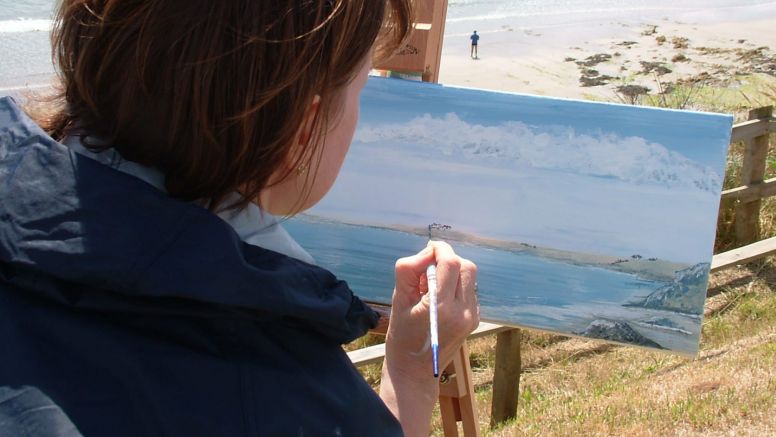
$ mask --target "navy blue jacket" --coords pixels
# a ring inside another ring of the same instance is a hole
[[[9,98],[0,99],[0,387],[32,387],[51,399],[84,435],[92,436],[389,435],[401,434],[398,422],[350,362],[340,345],[359,337],[376,324],[378,316],[354,296],[346,284],[324,269],[242,242],[228,224],[201,207],[176,200],[136,178],[79,155],[45,135]]]

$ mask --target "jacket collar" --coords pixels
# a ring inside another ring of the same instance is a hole
[[[338,280],[328,271],[278,253],[242,242],[230,226],[214,214],[198,206],[171,198],[143,181],[73,152],[51,138],[21,111],[12,99],[3,97],[0,101],[0,215],[0,280],[64,304],[101,311],[184,312],[197,317],[229,314],[261,319],[292,319],[338,342],[346,342],[361,335],[376,323],[378,317],[356,297],[343,281]]]

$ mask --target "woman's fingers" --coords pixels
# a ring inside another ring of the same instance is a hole
[[[456,255],[451,246],[443,242],[431,242],[434,248],[437,267],[438,294],[437,299],[440,317],[441,336],[446,336],[454,341],[462,340],[477,327],[479,320],[478,304],[475,292],[477,277],[477,266],[471,261]]]
[[[479,325],[479,307],[476,294],[477,266],[471,261],[461,257],[460,262],[461,267],[455,294],[455,301],[454,310],[457,314],[456,330],[451,329],[451,336],[459,335],[464,339]]]
[[[461,257],[461,264],[458,287],[456,289],[455,298],[465,303],[476,302],[476,289],[475,291],[477,276],[477,266],[471,261]]]
[[[456,291],[459,280],[461,265],[461,258],[457,256],[450,245],[444,242],[438,241],[433,241],[428,245],[434,248],[434,253],[436,262],[437,284],[437,302],[442,305],[455,299]]]
[[[421,298],[427,291],[426,267],[436,262],[437,291],[437,309],[440,352],[439,356],[441,364],[449,362],[471,331],[476,328],[479,320],[477,303],[474,293],[477,271],[476,265],[470,261],[457,256],[451,247],[444,242],[432,241],[427,248],[415,255],[401,259],[396,262],[396,287],[394,292],[391,318],[386,339],[386,364],[420,381],[431,378],[431,353],[428,345],[430,333],[430,315],[429,300]]]

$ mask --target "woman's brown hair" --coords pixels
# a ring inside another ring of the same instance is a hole
[[[56,111],[38,120],[55,139],[60,139],[74,127],[100,139],[99,144],[87,144],[91,149],[114,148],[126,159],[161,170],[165,175],[168,194],[186,201],[205,201],[210,208],[243,206],[271,183],[270,177],[280,169],[287,176],[299,165],[304,166],[320,149],[328,115],[336,112],[338,91],[351,80],[383,31],[387,33],[381,40],[390,52],[407,36],[411,27],[410,0],[63,0],[57,12],[52,37],[54,61],[60,76],[61,93]],[[315,95],[321,96],[314,124],[312,146],[296,152],[293,143]],[[224,199],[234,191],[241,191],[246,202],[222,206]]]

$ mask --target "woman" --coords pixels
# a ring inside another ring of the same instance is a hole
[[[62,97],[36,114],[37,125],[9,99],[0,100],[0,218],[0,387],[31,387],[58,406],[84,435],[359,435],[428,434],[431,411],[438,394],[428,349],[428,303],[422,298],[425,266],[438,263],[441,362],[447,362],[479,321],[474,286],[477,268],[443,243],[432,243],[422,252],[397,261],[395,289],[379,398],[351,365],[341,347],[375,325],[378,317],[329,272],[314,265],[272,216],[289,216],[315,205],[333,184],[352,138],[358,116],[359,94],[365,83],[376,40],[379,50],[393,50],[410,30],[410,7],[406,0],[257,1],[64,0],[59,7],[52,33]]]

